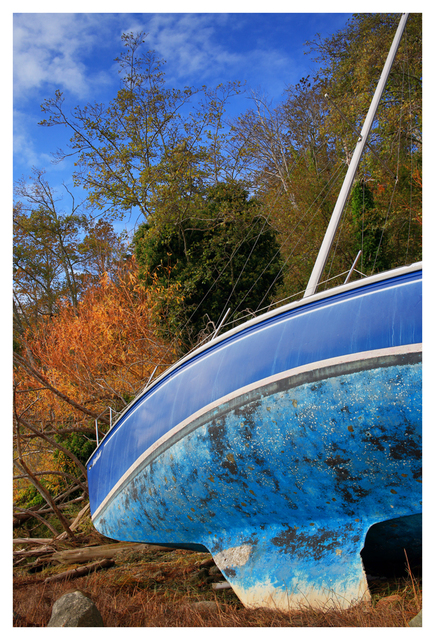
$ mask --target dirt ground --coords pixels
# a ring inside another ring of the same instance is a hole
[[[46,579],[76,568],[84,567],[82,563],[63,564],[48,558],[26,558],[14,567],[13,588],[13,627],[46,627],[50,619],[53,605],[64,593],[79,589],[95,603],[107,627],[283,627],[374,627],[407,626],[409,622],[421,609],[422,591],[421,580],[410,575],[386,581],[373,581],[369,583],[372,599],[371,604],[358,604],[346,610],[329,609],[315,610],[309,607],[287,613],[266,609],[245,609],[231,588],[216,589],[214,585],[225,580],[209,554],[182,550],[164,549],[144,546],[140,551],[125,550],[115,555],[111,567],[92,572],[84,576],[51,581]],[[82,540],[83,546],[103,542],[87,538]]]

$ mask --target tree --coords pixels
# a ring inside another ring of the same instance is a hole
[[[157,309],[164,334],[182,341],[181,351],[194,346],[199,339],[215,329],[225,310],[231,307],[233,320],[237,322],[245,308],[253,310],[270,302],[281,280],[279,247],[274,232],[257,201],[248,198],[248,194],[239,183],[223,183],[207,189],[201,200],[197,201],[197,210],[177,224],[142,224],[134,238],[135,253],[145,281],[166,290],[168,286],[176,285],[177,295],[173,297],[165,296]]]
[[[107,220],[101,218],[97,220],[90,219],[86,222],[85,227],[86,234],[77,247],[78,254],[80,255],[80,267],[83,274],[85,283],[90,283],[97,284],[107,273],[110,278],[115,278],[123,261],[128,260],[130,256],[129,243],[125,233],[120,234],[116,233],[112,224]]]
[[[254,96],[254,107],[234,123],[233,133],[248,159],[252,188],[261,200],[277,233],[285,266],[284,281],[279,293],[281,298],[303,292],[306,286],[377,83],[398,23],[399,16],[388,14],[356,14],[343,30],[326,39],[318,37],[310,46],[321,66],[315,77],[308,77],[286,90],[284,101],[273,108],[265,98]],[[369,263],[376,271],[421,259],[421,14],[411,14],[374,124],[367,149],[360,165],[356,183],[363,182],[373,196],[376,233],[386,246],[377,251],[378,259]],[[344,276],[362,246],[355,247],[355,236],[368,238],[368,232],[356,231],[349,201],[322,278],[326,280]]]
[[[20,199],[13,208],[14,238],[13,246],[14,302],[14,340],[17,348],[25,330],[39,321],[57,314],[62,301],[67,299],[76,311],[81,295],[91,283],[97,283],[106,272],[111,275],[116,272],[121,261],[128,256],[126,240],[123,234],[116,234],[111,223],[103,219],[96,220],[84,202],[76,203],[73,195],[66,186],[65,190],[70,200],[70,209],[66,210],[63,198],[54,191],[44,177],[44,171],[33,170],[33,182],[27,183],[23,178],[17,181],[15,190]]]
[[[61,201],[44,177],[44,171],[34,170],[34,178],[32,183],[28,184],[22,179],[17,182],[15,191],[22,200],[14,208],[14,254],[13,261],[16,304],[23,308],[30,309],[34,317],[41,315],[54,315],[58,299],[66,296],[71,302],[73,307],[77,307],[81,283],[77,271],[77,266],[80,261],[77,246],[86,222],[86,216],[80,212],[80,204],[76,205],[72,194],[65,188],[71,198],[71,210],[68,214],[62,211]]]
[[[232,124],[232,134],[240,149],[240,155],[245,158],[246,167],[250,175],[251,182],[259,191],[266,180],[269,185],[272,181],[278,184],[287,193],[292,190],[289,182],[293,162],[289,152],[288,129],[283,110],[281,106],[274,108],[269,100],[253,92],[251,96],[254,106],[245,113],[237,118]]]
[[[115,278],[110,279],[107,272],[98,284],[92,284],[86,290],[75,308],[67,299],[59,303],[57,314],[51,319],[33,325],[22,335],[23,353],[14,353],[14,463],[19,472],[16,478],[18,488],[23,489],[30,482],[52,508],[60,509],[60,502],[77,490],[83,496],[87,495],[86,469],[83,461],[96,446],[95,419],[101,436],[108,429],[110,422],[110,408],[114,414],[124,409],[145,385],[156,367],[163,371],[174,359],[173,350],[155,335],[152,319],[152,312],[155,301],[139,280],[135,261],[132,257],[129,263],[120,265]]]
[[[266,99],[254,94],[253,99],[255,106],[233,124],[234,136],[239,140],[244,154],[252,158],[249,165],[251,184],[255,186],[256,194],[269,214],[271,223],[276,230],[285,266],[283,270],[283,283],[279,293],[281,298],[297,294],[304,290],[325,229],[330,217],[339,188],[339,178],[346,170],[337,163],[337,156],[332,152],[331,137],[325,133],[324,121],[329,108],[325,100],[320,78],[302,78],[297,85],[286,90],[284,102],[274,108]]]
[[[420,175],[422,156],[422,14],[410,14],[370,135],[369,144],[360,166],[358,179],[369,185],[376,201],[376,208],[384,230],[383,239],[388,242],[389,267],[421,259],[421,227],[415,217],[415,212],[421,211],[421,183],[415,182],[415,176]],[[330,112],[326,125],[333,131],[341,132],[337,139],[337,151],[352,148],[366,114],[400,18],[398,14],[355,14],[344,30],[322,40],[319,36],[310,48],[317,52],[325,88],[331,97],[335,106]]]
[[[155,199],[161,198],[161,188],[169,188],[180,177],[186,190],[186,175],[193,184],[215,183],[228,170],[225,155],[223,115],[227,101],[240,90],[238,82],[219,85],[215,90],[190,88],[176,89],[167,87],[164,72],[164,62],[152,51],[142,53],[145,35],[128,33],[122,36],[125,51],[116,59],[122,79],[122,85],[113,101],[106,107],[101,104],[89,104],[84,107],[76,107],[70,116],[63,107],[64,97],[58,90],[54,98],[45,101],[41,108],[48,117],[39,124],[46,126],[66,126],[72,133],[70,153],[60,151],[57,155],[58,161],[69,155],[76,156],[75,182],[88,190],[90,201],[104,213],[119,217],[128,211],[134,210],[146,220],[153,212]]]

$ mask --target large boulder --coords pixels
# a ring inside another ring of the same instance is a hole
[[[77,590],[77,591],[66,593],[54,603],[50,620],[47,626],[50,627],[103,627],[104,625],[101,615],[94,603],[86,596],[82,592]]]

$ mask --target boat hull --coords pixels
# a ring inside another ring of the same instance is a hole
[[[172,368],[125,413],[88,462],[88,475],[93,522],[97,529],[110,538],[209,550],[242,602],[249,607],[267,606],[287,610],[304,603],[319,606],[333,601],[345,608],[369,593],[361,556],[368,532],[377,523],[413,517],[421,512],[421,270],[414,268],[354,287],[345,287],[309,303],[291,306],[281,314],[268,316],[231,333]]]
[[[151,455],[147,455],[117,489],[116,493],[94,520],[95,526],[108,537],[153,543],[200,544],[211,551],[216,562],[246,607],[266,606],[286,609],[305,603],[318,606],[334,600],[344,607],[365,595],[367,584],[360,555],[368,531],[375,522],[421,513],[421,349],[399,348],[365,353],[306,366],[244,389],[169,433]]]

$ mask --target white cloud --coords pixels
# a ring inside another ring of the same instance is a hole
[[[168,62],[165,71],[171,83],[183,82],[187,84],[215,83],[224,79],[241,79],[241,74],[255,70],[258,75],[267,75],[266,60],[272,69],[289,63],[281,53],[275,52],[257,42],[257,48],[242,52],[229,49],[219,36],[223,27],[230,33],[239,30],[241,38],[246,27],[245,19],[239,15],[236,20],[233,14],[196,13],[176,14],[170,13],[146,14],[17,14],[14,19],[14,91],[16,100],[24,97],[33,90],[44,89],[46,85],[66,91],[81,99],[87,99],[106,83],[116,78],[116,67],[112,65],[113,59],[122,49],[120,38],[122,32],[147,32],[146,47],[156,50],[159,56]],[[104,71],[98,70],[91,59],[92,53],[105,55]]]
[[[217,27],[225,25],[228,21],[228,16],[224,14],[157,14],[151,15],[143,14],[140,29],[147,33],[146,41],[149,48],[156,50],[159,56],[168,62],[168,66],[165,71],[171,79],[180,78],[191,82],[194,77],[198,82],[198,76],[203,78],[212,77],[229,65],[236,65],[241,63],[241,57],[226,50],[219,41]],[[136,21],[136,30],[139,23]]]
[[[14,16],[14,92],[17,99],[36,89],[40,89],[46,83],[70,92],[80,97],[87,96],[89,92],[89,70],[84,60],[94,48],[104,43],[104,23],[108,25],[111,20],[98,21],[98,14],[19,14]],[[99,82],[106,81],[105,77],[99,74]]]

